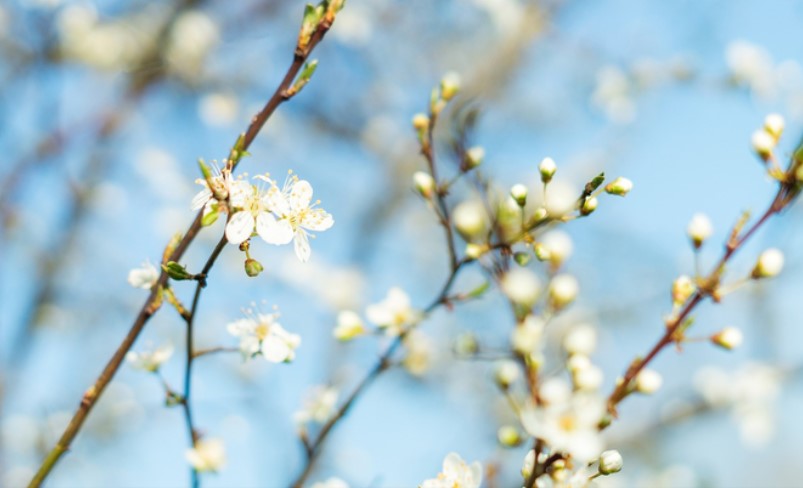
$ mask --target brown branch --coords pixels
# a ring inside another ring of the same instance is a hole
[[[126,354],[148,321],[161,305],[161,288],[166,284],[168,276],[163,270],[127,335],[92,386],[85,393],[79,406],[61,437],[54,447],[48,454],[29,485],[29,488],[39,487],[61,457],[69,448],[98,399],[120,367]],[[240,154],[247,150],[268,119],[279,105],[290,98],[285,94],[307,58],[317,44],[321,41],[331,25],[330,21],[324,20],[317,27],[305,49],[297,49],[292,62],[284,78],[264,107],[252,121],[243,137],[235,143],[235,148]],[[170,261],[179,261],[200,230],[203,210],[200,210],[187,232],[170,257]],[[215,260],[210,257],[212,264]]]
[[[761,227],[774,215],[778,213],[794,201],[794,188],[796,184],[790,171],[790,180],[781,182],[777,193],[768,208],[756,222],[747,230],[741,233],[735,232],[726,244],[725,251],[717,264],[704,282],[687,301],[681,310],[666,327],[666,331],[643,359],[637,359],[632,362],[622,379],[610,395],[608,399],[608,412],[616,418],[616,407],[622,400],[632,392],[632,384],[637,376],[663,349],[677,340],[676,335],[685,322],[687,318],[703,300],[711,297],[719,283],[720,278],[725,266],[731,258],[757,230]],[[608,423],[604,423],[602,428],[607,427]]]

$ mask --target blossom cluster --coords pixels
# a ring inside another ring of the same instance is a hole
[[[241,178],[233,178],[228,170],[224,169],[206,178],[196,181],[204,187],[193,199],[193,209],[204,208],[205,223],[213,223],[220,211],[230,214],[224,232],[230,244],[239,245],[256,234],[269,244],[282,245],[293,241],[296,255],[300,261],[306,262],[311,254],[309,239],[312,235],[307,231],[325,231],[334,224],[331,214],[316,206],[321,202],[312,200],[313,188],[308,181],[299,179],[296,175],[290,174],[281,188],[268,174],[253,176],[260,184],[253,184]]]

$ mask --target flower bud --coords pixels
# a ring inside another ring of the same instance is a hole
[[[726,327],[712,336],[711,339],[712,343],[725,349],[732,350],[740,346],[743,341],[743,334],[738,328],[732,327]]]
[[[557,169],[556,164],[552,158],[546,157],[540,162],[539,166],[539,170],[541,177],[542,182],[545,184],[549,183],[552,179]]]
[[[551,258],[551,254],[549,249],[545,245],[540,243],[536,243],[533,247],[534,254],[539,261],[549,261]]]
[[[696,285],[691,278],[685,275],[681,275],[673,281],[671,293],[673,304],[677,306],[681,305],[686,302],[689,298],[697,289]]]
[[[170,261],[167,263],[162,265],[162,269],[167,273],[170,278],[177,281],[193,279],[194,275],[190,274],[185,267],[174,261]]]
[[[516,263],[521,266],[525,266],[530,262],[531,258],[530,254],[529,254],[525,252],[516,252],[513,257]]]
[[[603,475],[609,475],[621,471],[623,464],[623,459],[620,453],[616,450],[608,450],[603,452],[602,452],[599,458],[599,473]]]
[[[568,234],[559,230],[554,230],[545,234],[542,238],[540,244],[546,249],[547,253],[542,255],[549,256],[545,258],[555,267],[559,267],[571,256],[573,249],[573,244],[571,239]],[[537,251],[535,256],[539,257]]]
[[[358,314],[350,310],[344,310],[339,313],[337,319],[337,325],[333,331],[333,336],[338,340],[344,342],[349,341],[361,335],[365,334],[366,330],[362,320]]]
[[[513,268],[502,277],[501,284],[502,291],[506,294],[511,301],[521,306],[530,307],[534,305],[538,298],[541,292],[541,285],[537,276],[532,272],[527,269],[521,268]]]
[[[754,132],[751,137],[751,143],[754,151],[763,161],[767,161],[772,157],[773,151],[777,142],[773,137],[773,136],[766,131],[761,129]]]
[[[461,80],[459,74],[452,72],[448,72],[442,79],[440,83],[440,96],[445,102],[450,100],[460,91]]]
[[[531,450],[529,450],[524,459],[523,464],[521,471],[521,475],[525,480],[529,479],[532,474],[535,464],[535,452],[532,448]]]
[[[475,260],[480,258],[487,250],[487,246],[473,243],[468,243],[466,246],[465,253],[466,257],[470,258]]]
[[[585,216],[589,215],[595,211],[598,205],[598,199],[595,197],[591,197],[584,200],[582,207],[581,205],[580,211],[581,215]]]
[[[526,204],[526,202],[528,191],[526,186],[522,184],[515,184],[510,191],[510,195],[516,202],[520,207],[524,207]]]
[[[649,369],[644,369],[639,372],[635,379],[635,391],[647,395],[652,394],[659,390],[662,385],[662,376],[656,371]]]
[[[577,280],[572,275],[566,274],[559,274],[552,279],[549,286],[549,295],[550,303],[555,310],[561,310],[573,302],[579,293],[579,286]]]
[[[474,169],[482,164],[485,155],[485,151],[483,147],[479,146],[475,146],[466,150],[465,158],[466,170]]]
[[[573,371],[572,378],[575,388],[582,391],[595,391],[599,389],[603,381],[603,372],[598,366],[591,364],[587,366]]]
[[[785,123],[784,119],[781,115],[776,113],[773,113],[766,116],[764,123],[763,129],[777,141],[779,140],[785,127]]]
[[[620,196],[625,196],[631,191],[633,186],[632,182],[628,179],[623,177],[617,177],[614,181],[605,186],[605,191],[609,194]]]
[[[511,336],[511,342],[513,350],[518,353],[524,355],[530,355],[537,351],[540,345],[545,325],[542,320],[532,315],[528,315],[523,321],[516,326]]]
[[[573,356],[589,356],[594,352],[597,342],[597,334],[596,330],[593,326],[586,324],[582,324],[572,328],[564,338],[562,344],[567,353]]]
[[[488,229],[488,225],[485,208],[481,202],[477,201],[468,201],[458,204],[455,208],[452,217],[453,217],[455,228],[466,241],[472,241],[480,238],[484,236]]]
[[[244,266],[246,274],[250,277],[255,277],[259,275],[264,269],[260,262],[256,260],[248,257],[245,261]]]
[[[431,175],[422,171],[416,171],[413,176],[413,180],[415,188],[425,199],[430,199],[435,191],[436,187],[435,181]]]
[[[423,113],[419,113],[414,115],[412,119],[412,124],[414,129],[418,132],[422,132],[428,130],[430,122],[430,117]]]
[[[499,428],[497,434],[498,440],[500,444],[505,447],[515,447],[522,444],[523,440],[522,435],[516,427],[508,425],[506,425]]]
[[[780,250],[774,248],[770,248],[761,253],[753,270],[751,276],[753,279],[768,278],[778,275],[782,270],[784,263],[784,256]]]
[[[479,344],[476,337],[473,333],[467,332],[459,335],[455,340],[453,348],[456,354],[460,357],[467,357],[474,356],[479,350]]]
[[[497,363],[494,373],[495,383],[503,390],[507,390],[520,376],[520,369],[519,364],[512,360],[502,360]]]
[[[712,235],[713,231],[712,225],[710,219],[705,214],[697,213],[691,219],[687,227],[687,234],[691,240],[695,249],[699,249],[702,245],[704,241],[708,239]]]

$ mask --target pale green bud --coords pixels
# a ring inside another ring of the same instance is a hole
[[[580,213],[585,216],[589,215],[595,211],[598,205],[598,199],[595,197],[588,197],[584,202],[580,209]]]
[[[466,170],[473,169],[481,165],[484,159],[485,155],[485,151],[483,147],[479,146],[475,146],[466,150]]]
[[[778,275],[782,270],[784,263],[784,254],[779,250],[774,248],[770,248],[761,253],[751,274],[752,279],[769,278]]]
[[[442,79],[440,83],[440,97],[445,101],[450,101],[459,92],[461,85],[461,80],[459,75],[454,72],[448,72]]]
[[[599,458],[599,473],[603,475],[609,475],[621,471],[623,464],[623,459],[620,453],[616,450],[608,450],[603,452],[602,452]]]
[[[605,186],[605,191],[609,194],[620,196],[625,196],[631,191],[633,186],[632,181],[626,178],[622,177],[617,177],[614,181]]]
[[[549,183],[552,179],[557,169],[556,164],[552,158],[546,157],[540,162],[539,166],[539,170],[541,177],[542,183]]]
[[[246,274],[250,277],[255,277],[259,275],[264,269],[260,262],[256,260],[248,257],[245,261],[244,266]]]
[[[740,346],[743,341],[743,334],[738,328],[732,327],[726,327],[711,337],[711,343],[728,350],[732,350]]]
[[[414,173],[413,178],[414,185],[419,194],[421,194],[425,199],[430,199],[436,190],[436,185],[435,181],[431,175],[422,171],[418,171]]]
[[[526,203],[528,191],[526,186],[522,184],[516,184],[511,188],[510,193],[511,197],[513,198],[520,207],[525,207]]]

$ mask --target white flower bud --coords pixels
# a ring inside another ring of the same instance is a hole
[[[608,450],[603,452],[602,452],[599,458],[599,473],[603,475],[609,475],[621,471],[623,464],[623,459],[620,453],[616,450]]]
[[[535,462],[535,452],[532,448],[531,450],[529,450],[524,459],[522,467],[521,472],[523,479],[527,480],[532,474],[534,468]]]
[[[537,300],[541,292],[541,284],[537,276],[532,272],[524,268],[514,268],[504,275],[501,281],[501,286],[502,290],[513,303],[527,307],[533,306]]]
[[[459,92],[461,85],[460,75],[454,72],[448,72],[442,79],[440,84],[441,98],[445,101],[449,101]]]
[[[583,354],[572,354],[567,361],[566,366],[567,370],[573,374],[589,367],[593,365],[589,357]]]
[[[510,195],[516,202],[521,208],[525,206],[528,193],[528,190],[526,186],[522,184],[514,184],[510,191]]]
[[[422,171],[418,171],[414,173],[413,178],[414,185],[419,194],[421,194],[425,199],[430,199],[434,193],[436,188],[436,184],[435,181],[431,175]]]
[[[541,239],[540,244],[543,249],[540,257],[538,253],[538,243],[535,247],[536,255],[540,260],[548,260],[555,267],[559,267],[571,256],[573,249],[573,244],[571,239],[568,234],[559,230],[554,230],[545,234]],[[544,259],[540,259],[543,255]]]
[[[779,140],[785,127],[785,123],[784,119],[781,115],[776,113],[773,113],[766,116],[764,122],[763,129],[777,141]]]
[[[582,324],[572,328],[564,338],[562,344],[567,353],[571,355],[590,356],[595,350],[597,342],[597,335],[596,330],[593,326],[586,324]]]
[[[429,116],[423,113],[419,113],[414,115],[412,119],[412,123],[413,127],[416,131],[421,132],[428,130],[430,122]]]
[[[713,234],[713,228],[710,219],[705,214],[697,213],[691,219],[687,227],[687,234],[691,240],[695,249],[699,249],[705,240],[706,240]]]
[[[598,199],[595,197],[591,197],[586,199],[580,209],[580,213],[585,216],[586,216],[594,212],[598,206]]]
[[[549,293],[550,303],[555,310],[561,310],[573,302],[579,293],[579,284],[574,276],[567,274],[559,274],[552,279],[549,285]]]
[[[455,340],[454,345],[454,350],[457,355],[461,357],[469,357],[475,355],[479,349],[479,345],[476,337],[473,333],[468,332],[460,334]]]
[[[505,447],[514,447],[519,445],[523,442],[522,435],[516,427],[508,425],[506,425],[499,428],[497,434],[498,440],[501,445]]]
[[[732,327],[726,327],[712,336],[711,339],[712,343],[725,349],[732,350],[740,346],[743,341],[743,334],[738,328]]]
[[[153,265],[148,262],[144,262],[141,268],[137,268],[130,270],[127,280],[129,284],[133,287],[145,289],[150,289],[158,280],[159,276],[159,272]]]
[[[605,186],[605,191],[609,194],[620,196],[624,196],[628,194],[632,189],[633,185],[632,181],[626,178],[622,177],[617,177],[614,181]]]
[[[355,312],[348,310],[344,310],[339,313],[337,319],[337,325],[333,331],[333,336],[340,341],[349,341],[357,337],[366,333],[366,329],[360,316]]]
[[[635,379],[635,390],[640,393],[649,395],[654,393],[659,390],[662,385],[663,380],[661,375],[656,371],[649,369],[644,369],[639,372]]]
[[[470,148],[466,151],[466,169],[472,169],[477,167],[481,165],[484,159],[485,155],[485,151],[483,147],[479,146],[474,147]]]
[[[687,301],[688,299],[697,289],[696,285],[691,278],[685,275],[680,275],[673,283],[671,293],[674,306],[675,305],[681,305]]]
[[[215,472],[221,469],[226,461],[225,451],[223,442],[218,439],[208,438],[210,439],[201,439],[196,442],[194,447],[186,451],[185,457],[195,470],[202,472]]]
[[[779,250],[774,248],[770,248],[761,253],[753,270],[751,276],[753,279],[768,278],[778,275],[782,270],[784,263],[784,254]]]
[[[512,360],[501,360],[496,365],[494,375],[496,383],[501,389],[505,390],[520,377],[520,367],[518,363]]]
[[[549,183],[552,179],[557,169],[556,164],[552,158],[546,157],[540,162],[539,166],[539,170],[541,177],[542,183]]]
[[[578,390],[587,391],[595,391],[599,389],[603,381],[603,373],[601,369],[595,365],[589,364],[588,366],[573,372],[572,378],[575,386]]]
[[[540,345],[545,325],[542,320],[532,315],[528,315],[513,331],[511,337],[511,342],[513,350],[518,353],[524,355],[530,355],[536,352]]]
[[[472,243],[468,243],[466,246],[465,253],[466,257],[473,259],[479,259],[487,250],[487,246],[485,245],[476,244]]]
[[[477,201],[467,201],[459,204],[455,207],[452,217],[453,217],[455,228],[466,241],[471,241],[483,237],[488,229],[488,223],[485,208],[481,202]]]
[[[756,130],[751,137],[751,143],[754,151],[762,160],[766,161],[771,158],[777,142],[770,133],[764,130]]]

